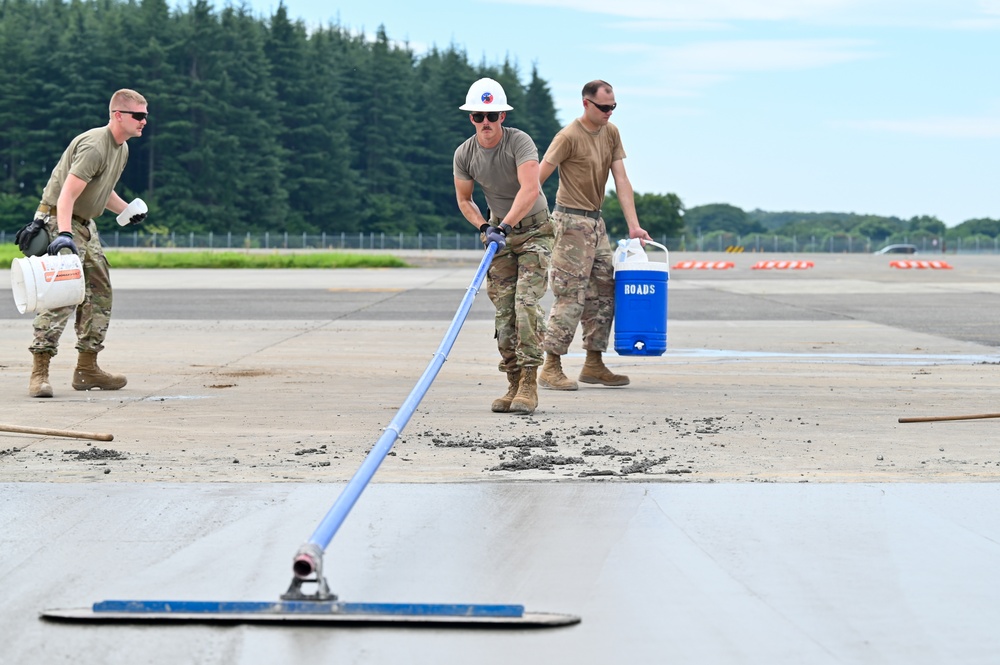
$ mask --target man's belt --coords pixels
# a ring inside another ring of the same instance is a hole
[[[600,219],[601,215],[601,211],[592,211],[575,208],[571,208],[556,204],[553,211],[582,216],[594,219]]]
[[[537,222],[545,221],[548,217],[548,212],[546,208],[534,214],[524,217],[515,225],[512,227],[516,230],[522,228],[522,225],[529,226]],[[498,224],[504,221],[494,217],[493,220]]]
[[[39,205],[37,211],[50,216],[57,216],[57,211],[56,206],[50,206],[44,203]],[[85,225],[88,225],[90,220],[81,217],[76,215],[72,215],[72,219],[76,220]]]
[[[548,210],[544,209],[534,214],[525,217],[519,222],[518,226],[525,223],[533,223],[541,221],[545,221],[548,217]]]

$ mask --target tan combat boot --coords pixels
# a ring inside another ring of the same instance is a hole
[[[511,403],[518,391],[521,374],[520,370],[507,372],[509,387],[507,393],[503,396],[497,399],[492,402],[491,411],[499,413],[504,413],[509,412]]]
[[[532,414],[538,405],[538,400],[536,378],[537,367],[523,367],[521,373],[521,378],[516,396],[512,400],[509,408],[510,412],[525,414]]]
[[[577,382],[570,379],[564,374],[561,364],[561,356],[551,353],[546,353],[546,359],[538,379],[538,385],[545,389],[569,391],[574,391],[579,389]]]
[[[630,383],[629,378],[624,375],[618,375],[613,373],[604,365],[601,351],[587,351],[586,361],[579,377],[580,382],[591,384],[598,384],[608,386],[625,386]]]
[[[126,385],[127,381],[125,375],[111,374],[104,371],[97,365],[97,353],[80,351],[77,366],[74,373],[72,384],[73,389],[82,391],[94,389],[109,390],[118,390]]]
[[[37,398],[49,398],[53,396],[53,391],[49,381],[49,366],[52,355],[47,353],[33,353],[33,367],[29,384],[29,396]]]

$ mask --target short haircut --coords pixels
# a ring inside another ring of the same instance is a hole
[[[112,95],[109,105],[109,114],[119,106],[123,104],[128,105],[140,105],[147,104],[147,100],[139,93],[130,89],[120,89]]]
[[[613,91],[612,85],[602,80],[594,80],[584,85],[582,92],[582,97],[587,97],[595,95],[601,88],[605,89],[609,92]]]

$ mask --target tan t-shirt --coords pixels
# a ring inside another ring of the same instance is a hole
[[[543,160],[559,168],[559,184],[556,196],[556,203],[566,207],[595,211],[601,209],[612,162],[626,158],[617,127],[610,123],[591,133],[577,119],[557,133],[544,156]]]
[[[60,192],[68,174],[73,174],[88,183],[74,205],[73,214],[84,219],[93,219],[104,213],[107,201],[119,179],[128,159],[127,142],[120,145],[116,143],[109,127],[105,126],[92,129],[77,136],[67,147],[53,171],[42,195],[42,203],[52,206],[57,205]]]
[[[482,148],[475,135],[464,142],[455,150],[453,161],[453,176],[460,180],[475,180],[482,189],[491,213],[501,220],[507,216],[520,189],[517,171],[518,167],[526,162],[538,160],[537,149],[532,139],[524,132],[515,128],[504,127],[500,142],[491,149]],[[545,195],[540,191],[526,217],[547,209],[548,205]]]

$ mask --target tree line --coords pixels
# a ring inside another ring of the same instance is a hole
[[[948,229],[943,221],[933,216],[920,215],[905,219],[893,216],[830,212],[770,212],[759,210],[745,211],[738,207],[721,203],[692,207],[684,212],[685,233],[699,237],[713,237],[720,234],[733,235],[745,238],[757,235],[774,235],[804,239],[815,239],[820,243],[832,237],[839,238],[853,237],[867,240],[875,244],[932,241],[944,242],[962,240],[987,239],[992,240],[1000,237],[1000,219],[978,218],[968,220]]]
[[[372,35],[357,34],[336,25],[313,28],[291,18],[282,3],[269,18],[254,16],[246,6],[227,6],[218,12],[205,0],[177,9],[159,0],[0,0],[0,162],[0,231],[13,233],[30,218],[53,166],[74,135],[107,122],[107,103],[112,91],[126,86],[140,91],[149,100],[150,120],[141,138],[130,141],[130,161],[117,189],[124,198],[143,197],[152,212],[143,229],[155,233],[349,233],[424,234],[472,232],[454,202],[452,152],[474,132],[460,106],[471,83],[485,75],[502,82],[513,109],[505,124],[528,131],[542,156],[560,126],[548,84],[535,67],[524,77],[515,62],[473,64],[460,47],[434,48],[418,58],[407,45],[394,42],[381,27]],[[944,224],[932,217],[904,219],[835,213],[766,213],[717,204],[686,209],[678,194],[635,193],[640,223],[655,237],[731,233],[829,234],[863,233],[878,240],[912,232],[944,234]],[[628,231],[616,194],[609,192],[604,209],[610,235],[624,238]],[[968,221],[947,232],[997,237],[1000,220],[982,219]],[[553,204],[559,173],[545,182],[545,194]]]
[[[161,232],[347,232],[432,233],[472,229],[456,208],[451,159],[457,145],[475,132],[466,114],[458,110],[472,81],[487,75],[501,82],[513,107],[506,124],[528,131],[542,153],[560,127],[548,85],[534,67],[524,83],[516,62],[474,65],[459,48],[434,49],[418,59],[407,46],[394,43],[381,27],[374,35],[354,34],[336,25],[312,29],[290,18],[283,4],[267,19],[253,16],[247,8],[228,6],[217,13],[206,0],[197,0],[185,9],[171,9],[165,0],[1,0],[0,11],[0,124],[0,218],[3,230],[15,230],[29,219],[54,164],[75,134],[108,121],[107,102],[114,90],[125,87],[139,90],[149,101],[150,118],[142,137],[129,141],[130,160],[117,190],[127,199],[140,195],[150,207],[149,228]]]

